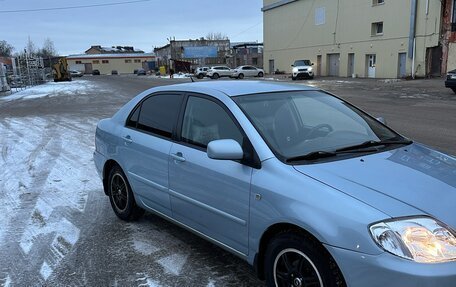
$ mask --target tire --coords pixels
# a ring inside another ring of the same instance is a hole
[[[244,77],[244,73],[243,75],[242,73],[238,75],[238,79],[243,79]]]
[[[203,77],[203,74],[198,74],[197,77],[199,79],[203,79],[204,75]]]
[[[263,77],[264,75],[264,73],[263,72],[259,72],[258,75],[258,77]]]
[[[451,88],[451,89],[456,95],[456,88]]]
[[[296,77],[292,77],[292,80],[295,81],[298,79]]]
[[[212,79],[218,79],[220,77],[219,74],[215,73],[214,75],[213,73]]]
[[[111,205],[116,216],[123,220],[127,221],[131,221],[136,220],[144,214],[144,210],[137,205],[129,183],[124,173],[120,167],[116,165],[111,170],[109,174],[108,181],[108,194],[110,199]]]
[[[283,233],[276,236],[269,244],[266,251],[264,264],[267,286],[293,286],[346,287],[346,285],[340,271],[335,262],[326,250],[318,243],[307,236],[301,235],[294,233]]]

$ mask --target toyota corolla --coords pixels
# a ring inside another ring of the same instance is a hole
[[[123,220],[136,220],[146,209],[185,228],[244,259],[254,267],[259,277],[266,280],[267,286],[352,286],[356,287],[395,286],[456,286],[456,159],[404,137],[376,119],[343,100],[317,88],[268,82],[226,82],[191,83],[154,88],[141,93],[118,111],[112,118],[101,120],[97,126],[94,160],[115,214]]]

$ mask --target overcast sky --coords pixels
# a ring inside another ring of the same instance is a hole
[[[13,13],[8,11],[43,9],[87,5],[110,4],[124,2],[132,2],[136,0],[82,0],[74,1],[62,0],[58,1],[44,0],[0,0],[0,40],[5,40],[15,47],[15,52],[23,49],[26,45],[29,36],[36,46],[41,47],[45,38],[49,37],[53,42],[59,54],[64,55],[82,53],[92,45],[112,46],[116,45],[133,46],[150,53],[155,46],[162,46],[167,44],[167,38],[172,37],[179,39],[194,39],[206,36],[210,32],[220,32],[227,35],[232,42],[251,41],[257,41],[262,42],[262,0],[140,0],[140,2],[109,6],[105,6],[60,10],[52,10],[29,12],[19,12]]]

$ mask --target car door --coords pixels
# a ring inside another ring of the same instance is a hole
[[[168,177],[168,164],[169,154],[172,144],[171,140],[176,126],[179,111],[182,105],[183,95],[179,94],[155,94],[146,98],[138,105],[130,115],[122,132],[122,137],[123,145],[119,152],[124,170],[128,178],[137,201],[144,206],[150,208],[167,215],[171,217],[171,210],[169,194],[168,190],[169,186]]]
[[[241,129],[221,103],[207,97],[192,95],[188,99],[181,121],[180,141],[171,147],[169,171],[171,202],[174,218],[181,222],[243,254],[247,254],[248,246],[248,225],[250,182],[252,171],[252,167],[239,161],[225,160],[216,160],[208,158],[206,151],[207,144],[212,140],[221,139],[234,139],[242,145],[244,150],[249,150],[251,146]]]
[[[221,67],[221,75],[226,76],[231,76],[231,69],[227,67]]]

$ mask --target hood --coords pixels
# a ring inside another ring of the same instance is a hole
[[[392,217],[396,217],[426,214],[450,226],[456,231],[456,159],[421,145],[414,144],[393,150],[350,159],[307,165],[294,166],[295,169],[304,174],[343,192],[385,213]]]

